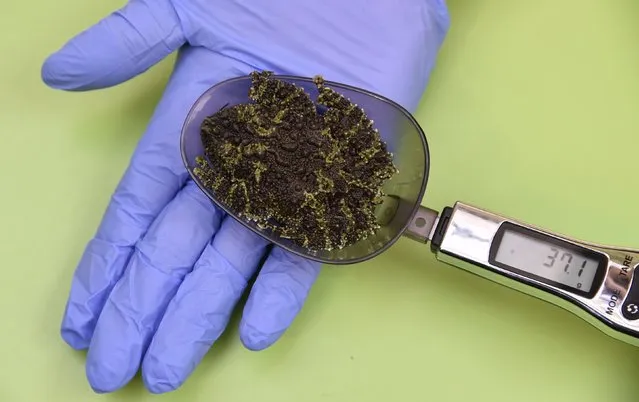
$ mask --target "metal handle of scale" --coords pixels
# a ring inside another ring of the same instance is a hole
[[[578,316],[614,338],[639,347],[639,275],[634,275],[639,265],[639,250],[622,248],[591,243],[556,234],[534,226],[487,211],[458,201],[453,207],[445,207],[442,213],[423,206],[417,211],[404,234],[408,238],[430,245],[438,260],[560,307]],[[504,266],[495,262],[494,255],[498,240],[505,226],[515,227],[551,242],[587,252],[599,260],[600,264],[592,286],[588,292],[544,280]]]

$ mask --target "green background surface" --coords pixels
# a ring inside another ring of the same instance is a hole
[[[59,325],[73,270],[97,224],[158,99],[171,68],[172,58],[140,77],[116,88],[88,93],[65,93],[48,89],[40,82],[40,63],[64,41],[119,6],[123,2],[62,0],[54,2],[4,2],[0,16],[0,145],[1,203],[0,260],[2,288],[0,295],[0,401],[240,401],[312,402],[317,401],[635,401],[639,399],[639,350],[613,340],[565,311],[437,262],[426,247],[404,239],[378,259],[355,266],[324,269],[299,319],[277,345],[261,353],[245,351],[238,340],[237,320],[180,391],[160,396],[148,395],[139,379],[115,395],[94,395],[85,380],[84,353],[72,351],[59,337]],[[586,0],[543,1],[448,1],[453,24],[417,117],[427,132],[432,154],[431,176],[424,204],[439,208],[460,199],[583,239],[639,247],[638,161],[635,154],[639,146],[639,3],[631,1]]]

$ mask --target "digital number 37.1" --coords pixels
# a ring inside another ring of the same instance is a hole
[[[543,265],[550,268],[554,266],[558,256],[560,252],[557,248],[551,246],[550,251],[550,255],[546,256],[547,260]],[[561,262],[567,261],[564,267],[564,272],[570,273],[570,267],[573,259],[573,255],[568,252],[563,252],[558,260]],[[584,260],[582,263],[577,276],[581,276],[588,260]]]

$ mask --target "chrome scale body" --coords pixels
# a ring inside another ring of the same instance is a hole
[[[610,336],[639,347],[639,313],[631,319],[626,318],[622,309],[637,309],[637,305],[624,303],[631,290],[634,275],[639,265],[639,251],[589,243],[548,232],[542,229],[465,204],[457,202],[445,219],[435,211],[422,207],[414,217],[406,232],[407,237],[424,242],[431,241],[438,236],[437,243],[431,245],[438,260],[463,269],[480,276],[559,306],[582,318]],[[489,257],[495,237],[503,223],[510,223],[577,246],[584,247],[600,255],[601,259],[606,261],[605,275],[590,298],[542,282],[492,264]],[[633,288],[633,298],[639,291]],[[639,288],[639,279],[634,286]]]

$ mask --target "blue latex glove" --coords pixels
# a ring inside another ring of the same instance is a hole
[[[197,188],[184,169],[179,150],[180,129],[189,108],[200,94],[219,81],[258,70],[309,76],[321,74],[328,80],[339,81],[381,93],[413,111],[417,106],[449,24],[445,0],[405,0],[398,2],[358,0],[269,0],[132,0],[124,7],[77,36],[45,61],[42,71],[43,80],[51,87],[67,90],[89,90],[113,86],[138,75],[179,48],[178,59],[165,92],[125,174],[117,188],[94,238],[90,241],[74,275],[61,330],[63,339],[74,349],[88,349],[86,374],[95,392],[112,392],[127,384],[140,368],[146,388],[155,393],[173,390],[183,383],[226,327],[230,315],[265,253],[269,254],[256,279],[243,312],[240,329],[241,342],[252,351],[266,348],[280,338],[301,308],[321,266],[289,254],[276,247],[271,250],[266,242],[219,212]]]

